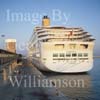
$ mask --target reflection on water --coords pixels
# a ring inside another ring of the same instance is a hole
[[[80,80],[80,79],[84,80],[84,88],[82,87],[77,87],[77,84],[76,87],[69,87],[71,86],[65,87],[58,87],[60,90],[61,91],[68,97],[71,98],[68,100],[100,100],[100,59],[94,59],[94,66],[92,70],[87,73],[79,74],[66,74],[50,73],[43,73],[50,79],[60,79],[65,80],[63,79],[71,80],[75,79],[73,80]]]
[[[49,74],[45,73],[45,74],[49,79],[56,80],[58,79],[63,80],[67,80],[67,86],[65,87],[58,87],[60,86],[56,87],[59,88],[61,92],[62,92],[69,98],[71,99],[69,100],[77,100],[76,98],[78,98],[78,100],[84,100],[88,100],[86,98],[90,99],[89,98],[91,97],[91,92],[90,92],[92,88],[91,79],[90,75],[85,73],[83,74],[66,74],[68,75],[64,74],[60,74],[60,75],[56,73],[57,74],[50,73],[52,74]]]

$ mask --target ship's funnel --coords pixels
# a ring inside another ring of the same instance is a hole
[[[44,16],[42,20],[42,25],[43,27],[50,26],[50,20],[48,16]]]

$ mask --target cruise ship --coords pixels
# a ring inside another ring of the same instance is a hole
[[[48,16],[44,16],[42,20],[42,25],[34,28],[32,35],[28,43],[28,52],[29,56],[32,60],[33,64],[35,64],[36,65],[38,69],[45,71],[50,71],[64,73],[75,73],[86,72],[92,69],[93,65],[93,55],[94,41],[95,39],[87,32],[82,28],[80,27],[71,27],[55,26],[51,26],[50,23],[50,19]]]

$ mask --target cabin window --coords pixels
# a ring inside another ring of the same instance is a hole
[[[77,55],[78,54],[74,53],[73,52],[72,57],[76,57]]]
[[[64,44],[55,44],[56,47],[60,48],[64,48]]]
[[[69,44],[70,49],[75,49],[76,48],[76,44]]]
[[[53,54],[53,57],[58,57],[58,54],[54,53],[56,54]]]
[[[66,57],[70,57],[72,55],[68,53],[67,52]]]
[[[84,53],[84,57],[87,57],[89,55],[86,53]]]
[[[49,39],[45,39],[41,41],[46,42],[49,41],[47,40]]]
[[[78,57],[82,57],[82,53],[80,53],[79,52]]]
[[[88,48],[88,44],[80,44],[81,47],[87,49]]]
[[[79,60],[88,60],[88,58],[79,58]]]
[[[61,52],[60,57],[65,57],[64,53],[62,53]]]

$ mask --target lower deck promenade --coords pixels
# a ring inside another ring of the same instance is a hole
[[[22,64],[18,65],[17,66],[13,71],[11,75],[9,75],[7,80],[5,84],[1,84],[3,83],[2,77],[0,80],[0,100],[68,100],[66,96],[65,96],[56,88],[52,86],[54,85],[53,81],[51,86],[50,83],[44,84],[42,83],[46,81],[44,80],[49,80],[32,64],[30,60],[24,59],[22,61]],[[1,73],[0,76],[1,78]],[[52,87],[47,87],[50,86]]]

